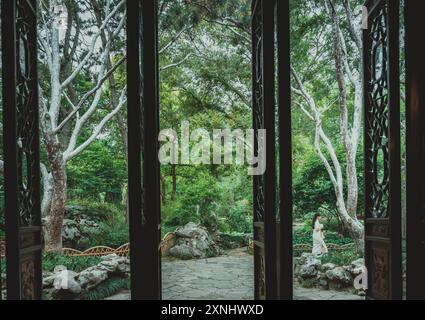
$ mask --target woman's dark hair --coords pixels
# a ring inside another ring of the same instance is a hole
[[[314,231],[315,227],[315,223],[317,219],[317,218],[321,216],[319,213],[316,213],[313,218],[312,223],[312,228]]]

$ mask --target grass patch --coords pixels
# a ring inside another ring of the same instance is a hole
[[[71,257],[56,253],[43,253],[43,270],[52,272],[56,266],[60,265],[64,266],[68,269],[76,272],[80,272],[101,262],[101,257]]]
[[[349,265],[354,261],[363,257],[355,250],[333,251],[331,249],[327,255],[322,258],[322,264],[328,263],[332,263],[339,266],[345,265]]]
[[[106,298],[110,297],[124,290],[130,290],[130,279],[126,278],[110,278],[100,284],[94,288],[90,290],[85,291],[80,294],[78,298],[80,300],[102,300]]]
[[[301,288],[302,287],[306,289],[310,289],[314,287],[315,283],[313,279],[308,279],[304,280],[301,284]]]

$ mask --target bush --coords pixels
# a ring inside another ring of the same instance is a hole
[[[207,227],[208,227],[208,223],[209,217],[214,208],[214,204],[219,198],[219,193],[216,182],[210,175],[204,174],[200,174],[196,182],[183,185],[178,190],[177,200],[170,205],[163,208],[164,222],[169,227],[177,227],[182,226],[190,222],[201,223]]]
[[[76,245],[76,249],[81,250],[85,250],[91,247],[98,246],[107,246],[115,248],[129,242],[129,230],[125,208],[115,205],[107,203],[101,203],[90,201],[73,200],[67,207],[67,210],[72,210],[72,218],[84,216],[97,222],[98,226],[97,228],[90,227],[88,228],[81,227],[80,230],[83,236]]]
[[[236,233],[228,234],[223,233],[219,235],[220,241],[220,246],[225,250],[238,248],[246,246],[248,246],[249,242],[249,237],[245,234]]]
[[[76,272],[80,272],[92,266],[96,265],[102,261],[99,257],[71,257],[56,253],[43,253],[43,270],[52,272],[56,266],[60,265],[64,266],[68,269]]]
[[[106,298],[110,297],[124,290],[130,290],[130,279],[124,278],[109,278],[94,288],[90,290],[84,291],[79,295],[78,300],[102,300]]]
[[[129,229],[128,224],[122,212],[115,212],[107,218],[107,220],[100,222],[98,228],[94,229],[96,230],[91,229],[91,233],[84,238],[80,240],[79,245],[79,249],[82,250],[88,249],[88,248],[101,245],[116,248],[124,244],[129,242]]]
[[[329,253],[322,258],[322,264],[331,263],[332,263],[339,266],[348,265],[352,263],[354,261],[363,257],[354,249],[347,249],[349,250],[339,251],[329,251]]]
[[[65,215],[70,218],[85,216],[89,217],[95,221],[104,221],[108,219],[113,215],[125,215],[125,207],[121,207],[110,203],[96,201],[76,199],[71,199],[68,203],[66,207],[66,211]]]
[[[353,239],[345,237],[341,237],[338,233],[329,231],[325,232],[325,242],[329,244],[333,244],[342,245],[353,243]],[[296,244],[312,244],[312,231],[304,231],[304,229],[296,229],[293,234],[293,243]]]
[[[315,285],[315,280],[313,279],[308,279],[304,280],[301,284],[302,287],[308,289],[310,289],[314,287]]]

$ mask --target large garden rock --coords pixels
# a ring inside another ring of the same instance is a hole
[[[43,278],[42,282],[45,293],[48,298],[59,299],[71,299],[77,296],[82,290],[82,289],[76,278],[78,274],[68,269],[64,266],[56,266],[54,272],[43,272]]]
[[[169,251],[169,254],[174,257],[181,259],[200,258],[204,258],[216,255],[220,252],[212,237],[207,230],[207,229],[202,226],[198,225],[194,223],[189,223],[184,226],[177,229],[174,233],[176,237],[175,247],[174,245]]]
[[[358,259],[352,262],[350,266],[347,267],[348,270],[354,278],[364,272],[365,268],[365,264],[364,259],[360,258],[362,259]]]
[[[94,266],[87,269],[83,271],[79,274],[77,279],[83,289],[89,290],[95,287],[104,281],[108,279],[108,271],[100,268],[98,266]]]
[[[295,259],[295,268],[294,272],[297,277],[300,278],[301,281],[307,279],[315,278],[318,274],[319,269],[321,265],[321,261],[317,256],[310,253],[304,253],[301,255],[302,256]]]
[[[337,267],[335,264],[331,263],[326,263],[320,266],[320,271],[323,272],[328,272],[326,271],[331,270]]]
[[[353,278],[351,274],[347,268],[343,267],[337,267],[335,268],[326,272],[326,277],[328,278],[329,282],[329,287],[330,289],[339,290],[353,285]]]
[[[62,238],[64,242],[69,242],[73,243],[77,241],[81,238],[82,235],[80,231],[78,223],[76,221],[68,219],[64,219],[63,224],[62,234]]]
[[[86,235],[91,233],[95,229],[99,227],[99,223],[102,219],[101,213],[94,210],[93,214],[89,209],[82,206],[67,206],[66,208],[65,217],[63,221],[62,235],[62,239],[64,247],[73,248],[78,248],[78,242]],[[43,225],[48,225],[48,219],[43,217]]]
[[[65,214],[64,214],[66,219],[74,220],[78,221],[83,220],[88,220],[96,222],[99,222],[105,220],[109,213],[97,208],[94,208],[82,205],[67,205],[65,209]]]
[[[91,290],[103,282],[110,278],[114,278],[118,277],[125,278],[129,278],[130,268],[130,262],[128,258],[119,256],[115,254],[112,254],[101,258],[101,262],[94,266],[88,268],[79,273],[68,270],[63,266],[57,266],[53,272],[43,272],[43,285],[44,293],[48,298],[59,299],[74,299],[85,290]]]
[[[125,275],[129,275],[130,271],[130,261],[128,258],[119,256],[116,254],[112,254],[107,256],[102,257],[102,261],[97,265],[100,269],[105,270],[111,275],[119,275],[123,276]]]
[[[182,260],[189,260],[195,257],[196,258],[200,258],[201,256],[199,251],[195,250],[190,246],[186,244],[180,244],[182,245],[177,245],[173,247],[169,250],[169,255]]]
[[[102,261],[98,264],[83,271],[78,275],[77,279],[83,289],[89,290],[95,287],[112,276],[128,276],[130,271],[130,264],[129,259],[119,256],[115,254],[111,254],[102,258]]]

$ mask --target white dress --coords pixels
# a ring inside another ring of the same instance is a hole
[[[322,230],[324,226],[318,221],[316,220],[315,224],[315,228],[313,232],[313,248],[312,253],[316,255],[321,255],[329,252],[326,245],[324,241],[324,238]]]

